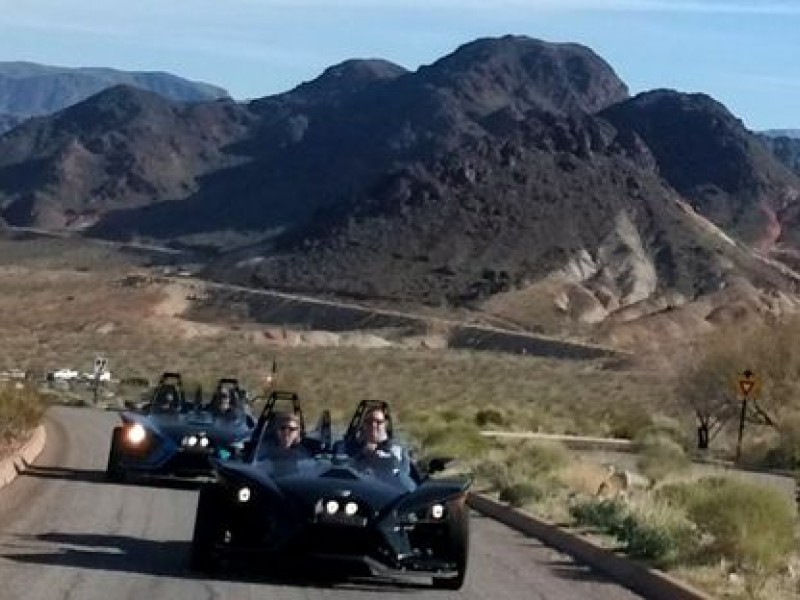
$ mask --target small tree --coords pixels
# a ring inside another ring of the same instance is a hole
[[[704,339],[683,356],[677,371],[676,391],[680,403],[693,411],[697,421],[697,445],[699,449],[707,449],[711,441],[718,435],[725,425],[736,413],[736,402],[735,391],[732,385],[736,372],[736,366],[740,358],[736,348],[725,344],[725,336],[719,333]]]
[[[741,403],[735,387],[738,374],[747,369],[755,373],[760,383],[758,393],[748,399],[746,418],[747,422],[770,427],[781,433],[784,424],[800,413],[800,319],[794,318],[781,322],[761,325],[736,330],[722,329],[703,339],[683,356],[677,369],[676,391],[681,402],[695,413],[698,423],[698,446],[705,449],[725,425],[739,414]]]

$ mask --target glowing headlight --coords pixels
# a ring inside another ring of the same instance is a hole
[[[245,486],[239,489],[237,494],[238,502],[245,503],[249,501],[251,497],[251,492],[250,488]]]
[[[358,505],[354,502],[349,502],[345,504],[344,510],[346,515],[351,516],[355,515],[357,513],[358,509]]]
[[[431,517],[434,519],[441,519],[444,515],[445,509],[442,504],[434,504],[430,510]]]
[[[200,445],[203,447],[207,447],[209,443],[209,442],[208,438],[204,437],[201,437],[199,441]]]
[[[190,446],[194,446],[197,444],[198,440],[196,436],[192,435],[190,436],[189,436],[187,440],[187,444]]]
[[[339,509],[339,504],[336,500],[331,500],[326,503],[325,508],[327,513],[331,515],[335,514]]]
[[[127,434],[127,438],[130,443],[135,445],[141,443],[145,439],[146,435],[146,431],[144,427],[139,423],[135,423],[128,429]]]

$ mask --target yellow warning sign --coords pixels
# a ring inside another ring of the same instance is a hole
[[[738,390],[742,396],[747,397],[754,395],[758,388],[759,381],[755,373],[749,369],[740,373],[737,379]]]

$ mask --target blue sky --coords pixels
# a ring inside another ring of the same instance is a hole
[[[326,67],[349,58],[385,58],[412,70],[435,60],[477,37],[519,34],[550,41],[577,42],[590,47],[611,64],[633,93],[656,88],[669,88],[690,92],[706,92],[724,104],[753,130],[800,127],[800,0],[247,0],[0,0],[0,61],[23,60],[66,66],[105,66],[129,70],[159,70],[223,86],[238,100],[281,92],[316,76]]]

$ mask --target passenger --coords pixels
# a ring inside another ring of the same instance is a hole
[[[354,459],[393,458],[401,462],[409,461],[408,451],[402,446],[393,442],[389,436],[387,424],[387,416],[384,410],[379,407],[373,407],[365,413],[361,423],[361,427],[356,442],[344,451]]]
[[[275,418],[276,428],[276,443],[279,448],[285,450],[291,449],[300,445],[301,441],[300,425],[299,420],[295,415],[284,413],[278,413]]]

